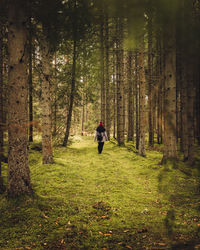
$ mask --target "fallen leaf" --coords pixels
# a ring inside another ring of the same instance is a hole
[[[101,232],[98,233],[101,235],[103,235],[103,233]]]
[[[126,244],[126,248],[131,249],[132,249],[132,247],[127,245]]]
[[[104,234],[104,236],[112,236],[112,234]]]

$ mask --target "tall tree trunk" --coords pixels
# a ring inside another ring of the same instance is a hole
[[[71,89],[70,100],[69,109],[68,114],[66,128],[65,135],[63,143],[63,146],[66,146],[68,141],[69,135],[71,124],[72,113],[74,100],[75,90],[76,72],[76,64],[77,50],[77,46],[76,35],[74,36],[73,47],[73,56],[72,73]]]
[[[165,48],[166,52],[165,57],[165,88],[164,111],[164,153],[163,157],[162,162],[164,162],[171,159],[177,159],[177,148],[176,125],[176,48],[175,33],[175,29],[173,21],[175,19],[170,19],[168,25],[165,26],[165,40]]]
[[[51,93],[50,89],[51,89],[50,69],[52,58],[50,52],[49,44],[47,42],[44,35],[43,39],[41,51],[42,49],[42,100],[41,104],[42,108],[42,154],[43,164],[52,164],[53,162],[53,157],[52,138],[52,121],[51,100]]]
[[[146,156],[145,144],[146,126],[146,89],[145,85],[146,85],[145,79],[144,60],[144,39],[143,36],[140,42],[139,55],[138,59],[139,67],[139,90],[139,106],[140,118],[139,116],[140,122],[139,120],[140,125],[139,142],[139,155],[144,156]]]
[[[31,17],[29,17],[29,74],[28,78],[29,86],[29,142],[33,142],[33,92],[32,75],[32,28]]]
[[[139,149],[139,94],[138,77],[138,54],[136,51],[135,58],[135,101],[136,105],[135,103],[136,117],[136,149]]]
[[[57,94],[58,96],[57,89],[57,83],[56,85],[57,81],[57,56],[55,52],[54,62],[55,60],[55,76],[54,91],[53,96],[54,94],[54,99],[53,97],[54,101],[53,106],[54,106],[53,115],[54,119],[52,120],[54,121],[53,128],[53,136],[56,136],[57,132],[57,111],[58,107],[57,102]]]
[[[100,36],[100,48],[101,52],[100,56],[101,68],[101,120],[105,126],[106,114],[105,116],[106,109],[106,105],[105,88],[105,75],[104,54],[104,14],[102,13],[101,19]]]
[[[116,139],[116,108],[117,104],[116,106],[117,101],[116,100],[117,94],[117,90],[116,75],[117,69],[116,56],[116,52],[117,51],[113,50],[113,138]]]
[[[117,21],[117,42],[116,53],[116,57],[117,63],[116,61],[117,67],[117,139],[119,147],[124,145],[124,124],[123,105],[123,80],[122,76],[123,72],[123,45],[122,47],[123,39],[122,34],[123,30],[122,26],[122,22],[119,18]]]
[[[154,142],[154,135],[153,118],[153,107],[152,109],[153,103],[152,103],[153,101],[152,84],[152,66],[153,62],[152,51],[152,18],[151,13],[150,13],[148,21],[148,109],[149,133],[149,146],[153,146]]]
[[[8,83],[8,149],[9,147],[8,156],[8,194],[14,197],[26,193],[32,192],[32,189],[30,179],[30,173],[28,163],[28,88],[27,65],[27,54],[26,50],[27,46],[27,31],[26,26],[28,19],[26,15],[26,1],[14,1],[10,1],[8,12],[8,20],[9,24],[8,41],[9,66]]]
[[[108,15],[106,15],[105,22],[105,35],[106,59],[105,57],[106,61],[106,117],[105,115],[106,121],[106,129],[108,138],[110,141],[110,128],[111,124],[110,107],[110,85],[109,68],[109,38]]]
[[[133,88],[133,73],[132,75],[133,70],[133,66],[132,64],[133,60],[132,51],[128,51],[128,59],[127,66],[128,70],[127,74],[128,82],[128,130],[127,141],[133,141],[134,123],[133,117],[134,113],[133,111],[134,106],[133,101],[134,101]]]
[[[0,193],[2,192],[3,188],[2,170],[1,168],[2,168],[1,164],[2,160],[3,152],[4,136],[3,115],[4,115],[3,110],[3,39],[2,30],[0,27]]]

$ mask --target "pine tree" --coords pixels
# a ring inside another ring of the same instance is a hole
[[[32,189],[30,181],[30,173],[28,163],[28,108],[28,89],[27,66],[27,28],[26,30],[27,19],[26,1],[10,1],[8,9],[8,20],[9,24],[8,41],[9,63],[8,90],[9,95],[8,100],[8,142],[9,146],[8,161],[8,194],[11,196],[16,196],[25,193],[30,193]]]

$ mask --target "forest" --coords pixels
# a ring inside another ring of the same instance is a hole
[[[200,249],[200,108],[200,0],[4,0],[0,0],[0,249]],[[101,120],[105,128],[109,139],[105,143],[102,155],[98,155],[94,134]]]

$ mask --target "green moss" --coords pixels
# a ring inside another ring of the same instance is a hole
[[[22,197],[18,199],[7,199],[4,194],[0,196],[0,224],[0,249],[100,249],[104,248],[111,249],[125,249],[129,247],[133,249],[143,249],[147,247],[157,249],[168,249],[180,245],[182,250],[192,243],[193,248],[198,242],[200,218],[199,211],[200,204],[199,191],[199,175],[198,166],[191,169],[183,163],[177,163],[175,167],[170,163],[159,165],[163,155],[157,151],[148,151],[145,158],[139,156],[133,144],[129,142],[125,147],[119,147],[113,142],[105,143],[103,154],[97,154],[97,144],[93,142],[92,137],[78,140],[74,140],[68,148],[59,147],[55,148],[54,155],[55,164],[42,166],[41,153],[32,145],[29,156],[32,182],[35,194],[31,197]],[[6,181],[6,165],[3,174]]]

